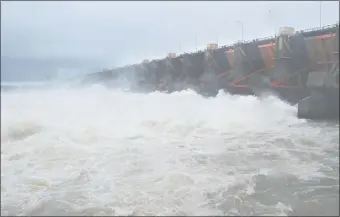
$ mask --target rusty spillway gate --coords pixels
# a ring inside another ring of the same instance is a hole
[[[321,119],[339,119],[339,27],[336,28],[336,33],[330,33],[314,37],[306,38],[306,44],[309,56],[312,62],[306,85],[311,91],[311,95],[301,100],[298,105],[298,116],[302,118]]]
[[[178,56],[174,53],[169,53],[166,58],[152,61],[145,60],[141,63],[96,73],[89,80],[99,80],[105,83],[108,81],[123,77],[131,83],[134,90],[148,92],[157,90],[167,92],[179,91],[190,88],[206,96],[215,96],[220,88],[232,94],[260,96],[264,93],[272,93],[293,104],[298,103],[298,116],[304,118],[338,118],[339,108],[339,24],[301,31],[296,31],[291,27],[280,28],[277,36],[245,42],[220,47],[216,44],[209,44],[205,50],[192,53],[185,53]]]

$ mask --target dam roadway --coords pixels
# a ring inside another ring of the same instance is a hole
[[[298,103],[298,116],[302,118],[317,119],[339,119],[339,23],[318,28],[298,31],[291,27],[281,27],[277,35],[278,36],[239,42],[232,45],[219,47],[218,44],[208,44],[206,50],[193,53],[185,53],[178,56],[174,53],[169,53],[166,58],[152,61],[145,60],[138,64],[129,65],[111,70],[106,70],[88,75],[85,79],[85,83],[100,82],[112,85],[112,81],[123,78],[131,83],[131,89],[135,91],[149,92],[158,90],[168,92],[179,91],[190,88],[206,96],[215,96],[221,89],[232,94],[260,96],[265,93],[275,94],[282,99],[293,104]]]

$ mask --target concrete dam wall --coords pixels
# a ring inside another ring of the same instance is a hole
[[[193,53],[185,53],[178,56],[170,52],[166,58],[158,60],[145,60],[141,63],[91,74],[86,78],[86,82],[100,81],[107,84],[111,81],[119,78],[123,78],[131,83],[133,90],[147,92],[156,90],[169,92],[178,91],[190,88],[206,96],[215,96],[220,89],[233,94],[250,95],[259,95],[269,92],[293,104],[298,103],[298,116],[305,118],[338,118],[339,108],[339,24],[301,31],[296,31],[290,27],[281,28],[277,36],[234,44],[220,47],[216,44],[208,44],[206,50]]]

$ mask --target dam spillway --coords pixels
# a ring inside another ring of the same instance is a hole
[[[98,81],[108,84],[118,78],[123,78],[130,82],[133,90],[142,92],[161,91],[169,92],[178,91],[190,88],[206,96],[215,96],[220,89],[232,94],[247,95],[255,95],[259,96],[264,93],[272,93],[284,100],[294,104],[298,103],[298,117],[311,119],[322,118],[339,119],[339,23],[309,30],[296,31],[291,27],[283,27],[279,29],[278,36],[239,42],[232,45],[219,47],[218,44],[208,44],[205,50],[192,53],[185,53],[178,56],[174,53],[169,53],[166,58],[155,60],[145,60],[140,63],[95,73],[87,76],[86,82]]]

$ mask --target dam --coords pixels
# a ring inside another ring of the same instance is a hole
[[[297,31],[292,27],[281,27],[276,36],[248,41],[243,41],[230,45],[220,46],[216,43],[208,44],[205,50],[177,55],[173,53],[169,53],[166,58],[155,60],[144,60],[140,63],[94,73],[87,76],[84,82],[102,82],[108,85],[118,78],[123,78],[131,83],[133,91],[144,92],[160,91],[169,92],[179,91],[190,88],[205,96],[211,97],[216,95],[220,89],[231,94],[260,96],[267,93],[273,94],[292,104],[298,104],[298,117],[310,119],[339,119],[339,23],[311,29]]]

